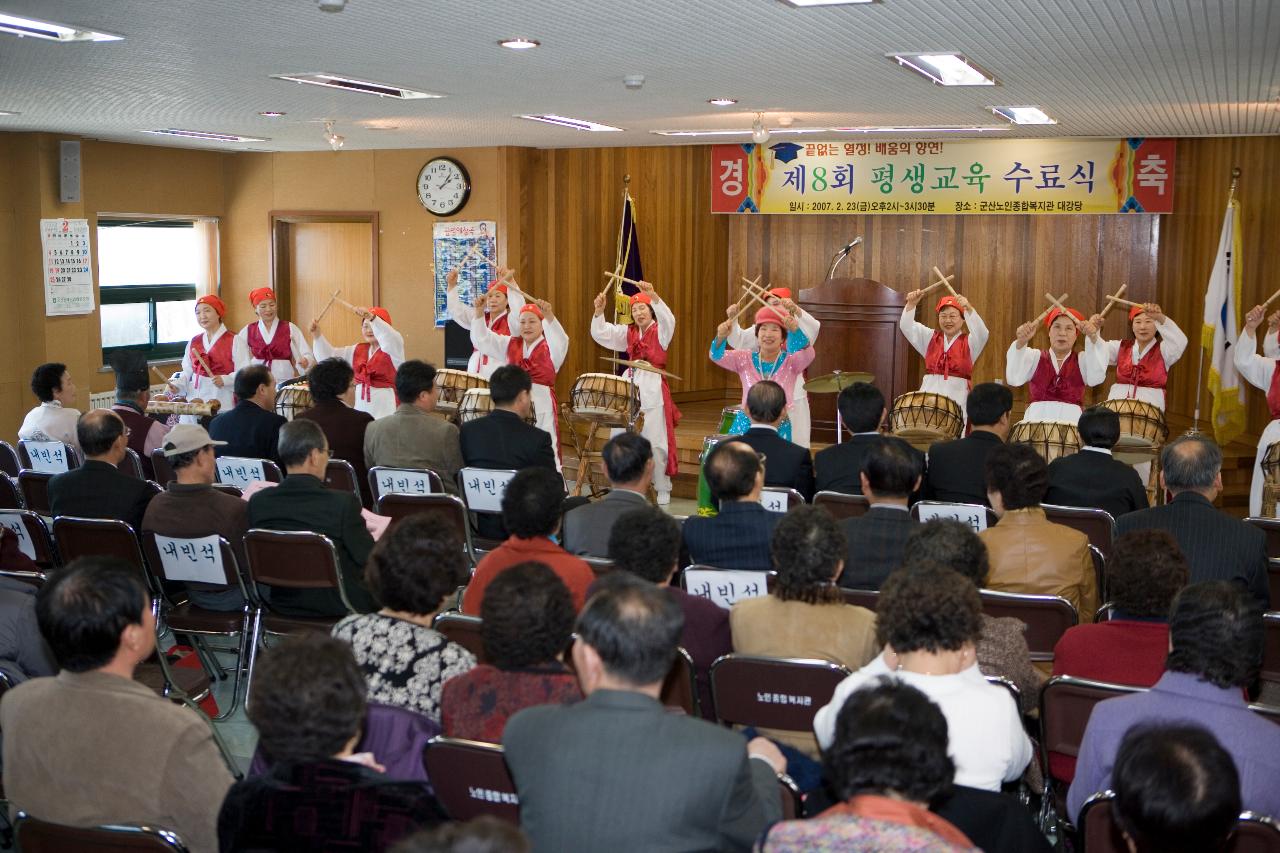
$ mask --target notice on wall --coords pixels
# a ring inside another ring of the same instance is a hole
[[[89,314],[95,309],[88,220],[84,219],[43,219],[40,221],[46,308],[46,316]]]
[[[452,270],[459,269],[459,296],[465,305],[472,306],[475,293],[483,294],[496,276],[497,253],[496,248],[496,221],[450,221],[435,223],[433,227],[433,252],[435,271],[434,304],[437,328],[443,328],[450,319],[447,304],[447,275]]]

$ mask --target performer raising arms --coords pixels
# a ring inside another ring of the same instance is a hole
[[[557,468],[561,468],[557,405],[554,387],[557,373],[567,354],[569,339],[548,301],[535,299],[520,310],[517,322],[518,335],[501,334],[483,324],[484,303],[480,300],[476,301],[471,329],[472,344],[481,354],[502,364],[512,364],[520,367],[530,374],[533,383],[532,392],[537,426],[550,434],[556,454]]]
[[[947,295],[940,298],[935,308],[939,328],[935,330],[914,320],[915,311],[924,294],[922,290],[913,290],[906,295],[906,302],[899,324],[900,329],[913,348],[925,358],[925,372],[920,391],[942,395],[954,400],[964,412],[974,364],[987,344],[989,331],[982,319],[966,298],[960,295]],[[968,331],[963,331],[967,323]]]
[[[609,323],[603,317],[606,293],[596,295],[590,334],[596,343],[615,351],[626,350],[628,359],[645,361],[656,367],[665,368],[668,360],[667,348],[672,340],[676,321],[670,309],[655,292],[652,283],[639,281],[640,292],[630,297],[632,325]],[[670,503],[671,479],[678,471],[677,454],[672,450],[675,446],[675,426],[681,416],[672,399],[666,379],[660,374],[643,370],[628,369],[625,374],[637,385],[644,422],[642,435],[650,441],[654,455],[654,484],[659,505]]]
[[[405,359],[403,336],[392,326],[389,312],[382,307],[360,308],[341,303],[362,319],[361,329],[364,340],[356,345],[339,348],[332,347],[319,330],[319,323],[314,319],[310,326],[316,358],[322,359],[338,356],[352,365],[356,387],[356,410],[368,412],[376,419],[392,414],[399,404],[394,389],[396,372]]]
[[[244,365],[236,361],[232,336],[222,322],[226,307],[216,295],[205,295],[196,300],[195,311],[196,321],[203,331],[192,338],[183,355],[181,372],[170,381],[171,385],[188,399],[219,400],[222,411],[229,411],[233,407],[234,393],[233,388],[235,372]]]
[[[311,349],[298,326],[288,321],[278,319],[276,293],[267,286],[250,291],[249,298],[259,319],[243,328],[234,339],[236,364],[266,364],[277,383],[306,373],[314,361]]]
[[[1275,340],[1273,333],[1280,324],[1280,313],[1271,315],[1271,326],[1265,336],[1264,348],[1265,356],[1258,355],[1255,334],[1263,319],[1264,309],[1260,304],[1248,312],[1238,341],[1232,350],[1234,363],[1241,377],[1256,387],[1265,391],[1268,406],[1272,419],[1265,428],[1258,443],[1253,470],[1249,503],[1249,516],[1258,516],[1262,515],[1262,496],[1265,479],[1262,469],[1262,462],[1270,445],[1280,440],[1280,373],[1277,369],[1277,358],[1280,352],[1268,343]]]
[[[1094,361],[1089,370],[1100,369],[1104,371],[1110,365],[1116,365],[1116,380],[1109,390],[1108,399],[1136,399],[1151,404],[1163,411],[1165,407],[1165,390],[1169,368],[1181,357],[1188,344],[1187,337],[1173,321],[1164,315],[1159,305],[1148,303],[1130,308],[1129,317],[1133,337],[1120,341],[1106,341],[1101,337],[1100,330],[1104,319],[1101,314],[1094,314],[1083,330],[1087,334],[1083,359]]]
[[[792,428],[792,441],[804,447],[809,447],[811,438],[811,418],[807,394],[804,388],[805,379],[802,372],[796,376],[795,386],[791,393],[790,417]],[[794,302],[790,288],[773,288],[768,291],[767,302],[777,310],[786,310],[795,318],[799,328],[807,337],[810,345],[815,345],[821,328],[821,322]],[[745,329],[739,326],[735,320],[731,325],[728,343],[732,349],[755,350],[759,348],[754,326]],[[738,313],[738,303],[728,308],[729,317],[734,318]]]
[[[511,292],[506,284],[491,284],[486,293],[475,297],[475,302],[484,305],[483,322],[494,333],[501,335],[511,335],[510,316],[518,314],[525,304],[524,294],[518,290]],[[471,330],[474,315],[473,308],[465,305],[458,294],[458,270],[454,269],[447,274],[447,305],[450,318],[466,329]],[[481,353],[479,349],[474,349],[466,370],[488,379],[496,368],[503,365],[505,361],[491,358]],[[508,271],[506,267],[497,267],[496,272],[496,281],[501,281]]]
[[[1046,352],[1026,346],[1036,332],[1036,323],[1030,322],[1018,326],[1016,339],[1006,352],[1006,381],[1009,386],[1016,387],[1029,383],[1030,404],[1022,418],[1027,421],[1077,424],[1082,411],[1084,388],[1098,385],[1105,380],[1105,367],[1100,369],[1093,361],[1082,361],[1074,348],[1084,316],[1073,308],[1067,308],[1068,314],[1055,307],[1045,319],[1050,347]]]
[[[728,350],[727,343],[733,321],[727,319],[720,324],[710,350],[710,359],[723,368],[737,373],[742,385],[742,404],[729,431],[731,435],[743,434],[750,427],[750,420],[746,412],[746,397],[752,385],[766,379],[776,381],[786,392],[790,412],[796,380],[815,358],[815,353],[805,333],[799,328],[797,320],[779,309],[761,308],[754,316],[755,335],[760,349],[754,352],[743,349]],[[779,429],[780,437],[789,440],[793,437],[789,420],[783,422]]]

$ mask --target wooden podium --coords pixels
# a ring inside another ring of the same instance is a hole
[[[904,296],[872,279],[833,278],[799,293],[798,303],[822,323],[814,361],[807,371],[809,378],[837,371],[867,371],[875,376],[875,383],[885,396],[886,406],[891,406],[895,397],[908,391],[908,356],[911,348],[898,327],[905,301]],[[812,442],[834,443],[836,439],[836,394],[814,394],[809,395],[812,424]]]

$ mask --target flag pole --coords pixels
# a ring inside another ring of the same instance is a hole
[[[1201,409],[1201,403],[1203,391],[1203,363],[1204,359],[1203,324],[1199,349],[1197,380],[1197,395],[1192,428],[1188,434],[1194,434],[1199,432],[1199,424]],[[1232,167],[1227,209],[1229,210],[1237,190],[1241,171],[1240,167]]]
[[[632,241],[631,232],[626,232],[626,225],[628,204],[630,200],[629,187],[631,180],[631,175],[627,173],[623,175],[624,190],[618,238],[615,254],[615,273],[621,276],[625,271],[629,256]],[[612,314],[615,325],[618,319],[617,300],[615,295]],[[620,287],[618,280],[610,278],[611,286]],[[634,211],[632,211],[632,231],[634,231]]]

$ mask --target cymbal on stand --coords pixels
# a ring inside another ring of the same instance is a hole
[[[874,383],[875,379],[873,374],[860,371],[835,371],[829,374],[811,379],[804,383],[805,392],[816,393],[839,393],[843,389],[859,382]]]

